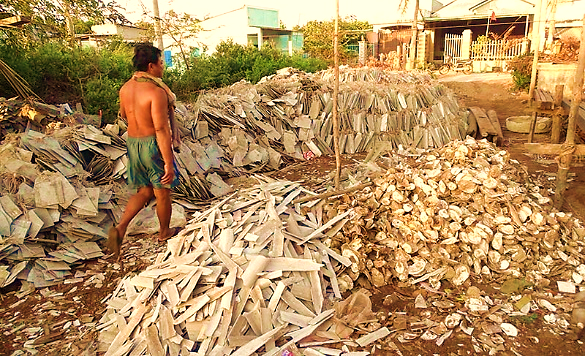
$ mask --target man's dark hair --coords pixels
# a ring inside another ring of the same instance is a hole
[[[135,46],[134,52],[133,63],[135,69],[139,71],[147,71],[149,63],[157,64],[162,53],[160,49],[148,43],[142,43]]]

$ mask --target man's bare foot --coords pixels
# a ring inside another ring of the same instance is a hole
[[[114,253],[116,260],[118,260],[120,255],[120,247],[122,243],[123,239],[116,227],[112,227],[108,232],[108,239],[106,245],[109,251]]]
[[[168,234],[164,236],[161,236],[159,233],[158,242],[162,243],[175,236],[181,229],[182,228],[176,227],[174,228],[172,228],[168,229]]]

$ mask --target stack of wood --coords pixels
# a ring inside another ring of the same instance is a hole
[[[498,145],[503,145],[503,134],[500,123],[498,119],[497,114],[494,110],[488,110],[487,114],[482,108],[476,107],[470,107],[469,110],[471,113],[469,120],[470,123],[472,136],[477,136],[480,138],[486,138]]]
[[[124,278],[114,292],[106,298],[107,309],[98,326],[101,351],[109,355],[139,354],[146,352],[152,355],[186,355],[192,353],[215,355],[249,355],[259,352],[269,355],[281,355],[303,339],[313,334],[317,339],[308,346],[317,347],[334,343],[361,347],[389,334],[387,329],[375,330],[357,343],[342,339],[339,334],[348,337],[343,314],[335,317],[328,300],[341,297],[335,274],[352,264],[350,260],[327,247],[324,242],[336,234],[350,218],[351,210],[324,223],[322,206],[312,202],[292,204],[293,199],[306,191],[297,183],[274,181],[259,177],[260,184],[223,200],[203,213],[198,214],[177,237],[170,240],[166,252],[157,255],[155,263],[137,275]],[[338,355],[342,350],[330,349]],[[303,353],[315,350],[303,349]]]

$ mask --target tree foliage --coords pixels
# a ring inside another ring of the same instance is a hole
[[[31,23],[18,29],[4,31],[0,37],[0,41],[13,46],[32,45],[44,42],[50,39],[59,38],[68,38],[69,34],[69,22],[72,26],[81,25],[87,21],[97,24],[108,22],[122,24],[130,23],[120,11],[122,8],[114,1],[92,0],[4,0],[0,4],[0,12],[6,12],[16,15],[30,17]]]
[[[188,40],[195,38],[197,33],[201,31],[201,27],[199,24],[199,20],[186,13],[181,14],[171,10],[164,15],[161,19],[161,27],[163,34],[171,37],[174,42],[169,47],[174,47],[178,48],[185,66],[189,69],[189,60],[191,52],[191,48],[188,44]]]
[[[304,51],[312,57],[319,58],[331,62],[334,56],[334,32],[335,20],[328,21],[309,21],[303,26],[294,28],[303,33]],[[360,21],[350,17],[339,20],[339,54],[342,61],[352,56],[352,52],[347,50],[346,46],[352,44],[358,44],[358,42],[365,33],[373,28],[367,21]]]

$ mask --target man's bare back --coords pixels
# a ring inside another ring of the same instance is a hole
[[[126,118],[128,125],[128,135],[131,137],[141,137],[156,135],[156,123],[160,126],[164,126],[168,127],[168,104],[166,91],[151,82],[140,82],[133,78],[124,84],[120,91],[120,108],[122,117]]]

